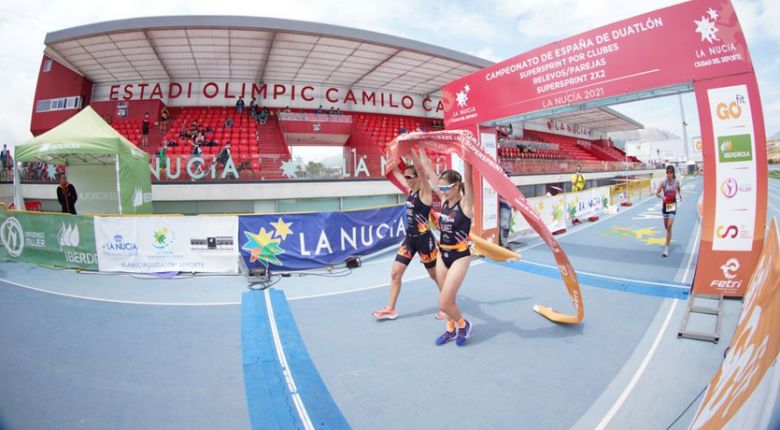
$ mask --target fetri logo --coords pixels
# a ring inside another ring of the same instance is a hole
[[[715,233],[721,238],[736,238],[739,232],[738,226],[733,225],[729,225],[724,227],[723,225],[719,225]]]
[[[724,196],[728,198],[732,198],[736,196],[739,190],[739,185],[736,179],[729,177],[721,183],[721,191]]]
[[[739,260],[735,258],[730,258],[725,264],[720,267],[723,273],[724,277],[730,280],[736,278],[736,272],[739,270],[740,266]]]
[[[459,107],[462,108],[466,107],[468,104],[468,94],[470,91],[470,87],[467,83],[462,90],[456,93],[456,100]]]

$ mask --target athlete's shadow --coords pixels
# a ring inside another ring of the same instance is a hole
[[[466,317],[473,315],[470,310],[466,311],[463,306],[465,305],[471,306],[471,303],[478,303],[484,305],[496,305],[514,302],[525,301],[531,300],[532,297],[517,297],[503,300],[485,301],[478,302],[463,296],[459,295],[457,299],[457,304]],[[411,313],[404,313],[402,316],[406,318],[430,316],[432,318],[438,312],[438,308],[434,307],[424,309]]]
[[[468,343],[476,344],[487,341],[497,335],[504,333],[512,333],[522,338],[560,338],[583,334],[584,323],[572,325],[549,323],[553,325],[534,329],[525,329],[519,326],[526,317],[520,317],[515,320],[506,321],[497,318],[483,310],[483,306],[518,301],[528,301],[532,297],[526,297],[495,301],[479,301],[463,296],[458,296],[458,304],[464,315],[472,317],[475,321],[475,335]],[[544,318],[535,313],[530,306],[526,308],[518,308],[518,312],[527,312],[537,318]]]

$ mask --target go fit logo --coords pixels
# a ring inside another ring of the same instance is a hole
[[[738,94],[735,96],[735,100],[725,103],[721,102],[716,105],[716,114],[720,120],[724,120],[737,119],[741,118],[742,114],[742,109],[741,105],[746,104],[745,96]]]
[[[717,236],[724,239],[727,238],[736,238],[739,232],[738,226],[733,225],[729,225],[724,227],[723,225],[719,225],[716,231]]]

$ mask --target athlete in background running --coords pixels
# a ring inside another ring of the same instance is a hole
[[[439,244],[440,252],[436,265],[436,271],[440,289],[439,306],[447,315],[447,327],[445,332],[435,340],[435,344],[441,346],[455,339],[458,346],[464,346],[472,335],[472,323],[463,317],[456,303],[456,297],[468,270],[471,260],[468,240],[473,214],[473,204],[472,169],[466,162],[463,177],[455,170],[448,170],[439,175],[438,185],[439,194],[442,198],[442,208],[439,220],[440,240]],[[436,174],[422,149],[420,155],[422,163],[418,165],[425,171],[423,176],[430,177]]]
[[[430,182],[419,177],[415,167],[406,167],[403,178],[409,190],[409,194],[406,201],[407,225],[406,236],[399,249],[392,267],[389,297],[387,306],[371,314],[377,320],[393,320],[397,318],[396,306],[401,288],[403,274],[416,253],[418,253],[421,261],[432,279],[436,282],[436,263],[437,253],[436,242],[430,230],[428,222],[432,201],[432,191]],[[410,152],[415,165],[419,165],[419,159],[414,151]],[[439,319],[446,319],[446,314],[440,311],[434,318]],[[401,173],[397,170],[393,173],[397,175]]]
[[[677,208],[678,201],[682,202],[682,196],[680,190],[680,182],[676,178],[674,166],[669,165],[666,169],[666,179],[657,189],[656,195],[662,199],[662,213],[664,221],[664,225],[666,230],[666,244],[662,255],[666,258],[669,254],[669,247],[672,236],[672,228]]]

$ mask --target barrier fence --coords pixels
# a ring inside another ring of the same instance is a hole
[[[237,273],[239,256],[249,269],[268,268],[272,270],[302,270],[338,264],[352,256],[367,255],[397,244],[404,238],[405,219],[402,205],[367,210],[295,214],[210,216],[146,216],[142,217],[69,215],[58,213],[16,211],[0,208],[0,257],[44,266],[95,271],[144,273],[177,271],[188,272]],[[584,220],[604,214],[625,198],[636,201],[652,193],[650,180],[628,182],[627,191],[625,184],[593,188],[579,192],[529,198],[529,203],[552,232],[564,231],[573,220]],[[509,241],[519,241],[535,234],[520,212],[512,211]]]
[[[193,216],[92,216],[42,212],[14,211],[0,205],[0,258],[52,267],[98,271],[143,273],[179,271],[184,272],[239,273],[239,256],[250,269],[268,267],[272,270],[302,270],[343,263],[348,257],[366,255],[397,244],[403,239],[405,228],[405,205],[394,205],[374,209],[337,212],[261,215]]]

